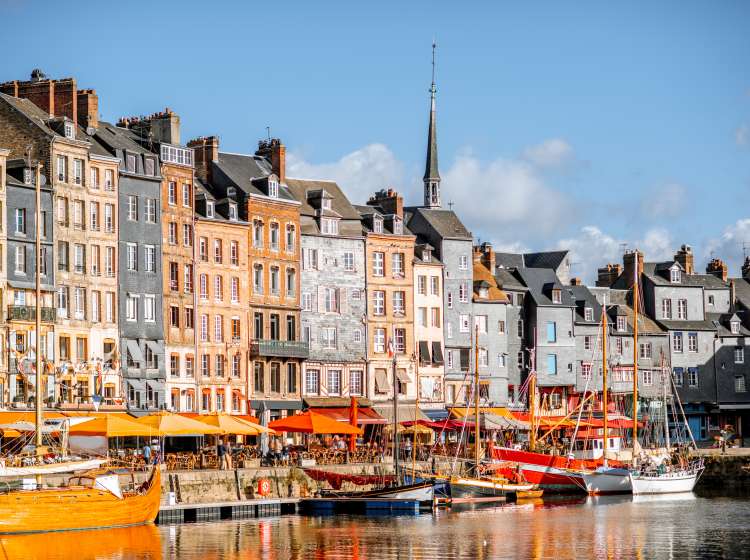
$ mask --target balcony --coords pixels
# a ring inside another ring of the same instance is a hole
[[[8,305],[8,320],[11,321],[15,320],[22,321],[36,321],[36,316],[35,307],[28,305]],[[41,307],[41,321],[47,323],[53,323],[55,320],[55,309],[48,307]]]
[[[301,341],[292,341],[261,339],[251,340],[250,349],[251,356],[261,356],[291,358],[308,358],[309,354],[309,343]]]

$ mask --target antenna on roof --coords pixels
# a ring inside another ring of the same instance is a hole
[[[452,211],[454,204],[453,200],[448,202],[449,210],[451,210]]]
[[[628,244],[627,242],[623,242],[619,244],[620,248],[620,252],[623,253],[627,250],[628,246]]]
[[[434,37],[433,36],[432,49],[432,86],[431,91],[435,92],[434,91],[435,87],[435,63],[436,41]]]
[[[266,126],[267,136],[267,140],[270,142],[271,139],[270,126]]]

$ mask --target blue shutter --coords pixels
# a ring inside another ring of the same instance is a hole
[[[556,354],[549,354],[547,357],[547,368],[548,374],[553,375],[557,375],[557,358]]]
[[[556,323],[554,322],[548,322],[547,325],[547,341],[550,342],[556,342]]]

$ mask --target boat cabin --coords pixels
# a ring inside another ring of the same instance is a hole
[[[596,460],[603,457],[604,445],[603,430],[596,430],[593,432],[579,432],[573,446],[573,454],[576,459]],[[608,453],[616,454],[622,449],[622,436],[609,434],[607,445]]]

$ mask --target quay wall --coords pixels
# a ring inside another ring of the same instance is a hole
[[[729,495],[746,494],[750,492],[750,449],[743,449],[724,454],[718,452],[706,453],[701,453],[705,462],[705,470],[698,483],[696,490],[699,494],[714,495]]]

